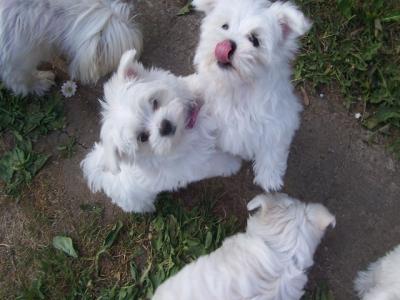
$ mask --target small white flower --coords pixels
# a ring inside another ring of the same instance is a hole
[[[322,98],[324,98],[325,95],[322,93],[320,93],[319,97]]]
[[[74,96],[76,92],[77,88],[77,84],[73,81],[69,81],[71,80],[64,82],[64,83],[61,88],[61,93],[62,93],[64,97],[68,98]]]
[[[362,115],[360,114],[362,113],[355,113],[354,117],[357,119],[360,119]]]

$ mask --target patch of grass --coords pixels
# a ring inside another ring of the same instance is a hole
[[[57,147],[57,150],[60,151],[63,157],[70,158],[74,155],[76,151],[76,147],[77,141],[75,137],[69,137],[65,144],[63,144]]]
[[[40,136],[47,135],[50,131],[63,128],[64,124],[64,119],[62,111],[62,103],[58,94],[47,96],[42,98],[34,97],[18,97],[13,95],[3,87],[0,82],[0,138],[9,141],[0,152],[0,178],[4,183],[3,192],[7,194],[15,197],[19,196],[22,188],[26,185],[30,183],[32,179],[44,165],[48,159],[49,155],[35,151],[33,146]]]
[[[189,0],[179,11],[177,15],[180,16],[188,15],[189,14],[193,11],[192,0]]]
[[[306,293],[302,298],[302,300],[334,300],[334,297],[332,292],[329,288],[327,284],[325,282],[321,282],[323,283],[318,284],[316,288],[314,290],[308,291]]]
[[[365,127],[375,131],[385,126],[389,126],[391,135],[397,135],[400,125],[400,2],[395,0],[388,1],[380,0],[363,1],[359,0],[340,0],[334,1],[312,0],[299,0],[296,1],[314,22],[311,32],[305,37],[303,50],[298,57],[295,73],[295,80],[298,84],[309,85],[313,88],[318,90],[324,85],[337,84],[346,100],[345,105],[349,108],[362,113],[362,122]]]
[[[209,201],[204,201],[197,207],[190,209],[185,209],[180,202],[172,199],[164,194],[157,205],[157,212],[152,215],[131,215],[106,230],[99,230],[99,210],[88,206],[82,207],[88,215],[88,219],[95,220],[91,225],[86,224],[84,228],[78,229],[79,234],[73,243],[77,249],[78,257],[74,258],[63,252],[71,252],[73,246],[67,238],[63,237],[61,245],[57,250],[50,244],[35,254],[35,263],[37,270],[37,277],[23,287],[18,299],[148,299],[162,281],[174,274],[186,264],[194,260],[199,256],[210,252],[219,247],[225,237],[237,231],[235,218],[222,219],[213,213],[214,204]]]

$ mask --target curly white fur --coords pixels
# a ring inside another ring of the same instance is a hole
[[[120,57],[125,51],[133,48],[140,52],[142,48],[142,36],[140,31],[133,21],[132,6],[117,0],[19,0],[0,0],[0,77],[3,82],[16,93],[24,95],[31,92],[41,95],[47,91],[54,82],[54,73],[47,71],[38,71],[37,67],[41,62],[50,60],[54,55],[62,54],[68,59],[70,76],[85,83],[94,83],[102,76],[112,71],[117,67]]]
[[[355,288],[361,300],[400,300],[400,245],[385,256],[370,265],[366,271],[361,271],[359,272],[355,281]]]
[[[267,191],[278,190],[282,187],[290,145],[295,132],[299,126],[299,119],[302,108],[294,92],[290,81],[291,73],[290,63],[298,47],[297,39],[310,28],[310,23],[294,5],[288,2],[276,2],[272,4],[265,0],[194,0],[193,4],[197,9],[206,13],[201,26],[201,37],[195,56],[196,73],[186,78],[194,92],[205,97],[206,105],[217,121],[220,132],[218,144],[223,150],[248,160],[254,160],[255,182]],[[217,57],[218,45],[222,43],[232,42],[237,46],[226,58],[231,63],[222,65]]]
[[[103,122],[101,132],[101,140],[81,163],[84,174],[92,191],[103,191],[125,211],[146,212],[154,210],[155,196],[162,191],[171,191],[185,186],[191,182],[214,176],[229,175],[238,171],[241,163],[240,159],[216,149],[216,124],[209,118],[204,109],[200,109],[193,127],[188,129],[188,124],[193,118],[193,110],[200,102],[194,100],[183,80],[166,71],[157,69],[147,70],[134,59],[135,51],[128,51],[122,58],[117,72],[104,86],[105,100],[102,104]],[[168,135],[161,133],[168,128]],[[169,124],[167,128],[163,125],[167,120]]]
[[[221,247],[207,256],[203,256],[186,266],[182,270],[162,284],[156,291],[153,300],[198,300],[202,299],[213,300],[227,299],[232,300],[246,299],[251,300],[299,300],[304,293],[303,289],[307,281],[306,270],[313,265],[313,255],[326,229],[330,225],[335,226],[335,218],[322,204],[305,204],[284,194],[275,195],[260,195],[254,198],[248,205],[249,210],[259,209],[254,215],[249,217],[246,232],[237,234],[225,240]]]

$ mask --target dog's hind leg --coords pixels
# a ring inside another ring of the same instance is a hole
[[[29,93],[34,93],[40,96],[50,89],[50,88],[54,83],[54,73],[49,71],[41,71],[37,70],[38,64],[45,59],[48,52],[46,49],[41,48],[22,51],[20,49],[17,54],[8,53],[8,62],[3,64],[5,69],[1,70],[2,79],[6,86],[11,89],[14,93],[25,96]]]
[[[215,155],[211,156],[207,163],[208,173],[207,177],[224,176],[228,176],[232,175],[236,173],[240,170],[241,164],[241,159],[233,155],[221,152],[217,152]]]

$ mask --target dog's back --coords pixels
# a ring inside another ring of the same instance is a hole
[[[400,273],[399,269],[400,265],[400,244],[392,251],[369,266],[367,271],[363,271],[359,272],[355,281],[355,288],[360,298],[364,300],[396,300],[400,299]]]

